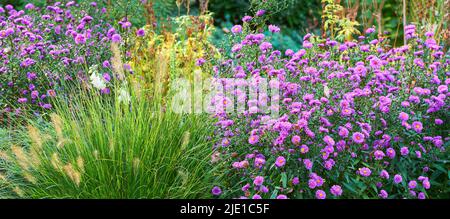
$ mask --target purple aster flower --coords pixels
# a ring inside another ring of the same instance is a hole
[[[52,107],[52,105],[50,104],[43,104],[42,108],[47,109],[51,109]]]
[[[361,176],[367,177],[371,175],[371,170],[369,168],[365,167],[361,168],[359,168],[359,171],[358,171]]]
[[[426,199],[426,197],[424,193],[422,192],[421,191],[418,195],[418,199],[422,199],[420,200]]]
[[[213,187],[212,191],[211,191],[213,195],[218,196],[222,193],[222,189],[221,191],[220,187],[216,186],[214,187]]]
[[[239,52],[242,48],[242,44],[236,44],[232,47],[231,51],[234,53]]]
[[[257,135],[251,135],[249,138],[248,142],[253,145],[257,143],[258,143],[259,139],[259,136]]]
[[[222,141],[222,146],[225,147],[229,146],[231,142],[230,141],[228,138],[223,138]]]
[[[403,112],[402,111],[399,115],[399,119],[404,122],[405,120],[406,122],[409,118],[409,115]]]
[[[325,199],[326,197],[326,193],[322,190],[317,190],[316,193],[316,198],[319,199]]]
[[[305,166],[306,169],[311,170],[313,166],[313,163],[308,159],[304,159],[303,162]]]
[[[408,147],[402,147],[400,150],[401,155],[403,156],[407,156],[409,154],[409,150]]]
[[[413,180],[408,183],[408,187],[411,189],[415,189],[417,186],[417,182]]]
[[[277,196],[276,199],[287,199],[287,196],[283,194],[281,194]]]
[[[262,199],[262,197],[260,195],[256,194],[254,195],[253,195],[252,199]]]
[[[340,136],[345,138],[348,137],[349,132],[347,128],[340,126],[339,129],[338,133],[339,135]]]
[[[380,177],[385,179],[389,179],[389,177],[390,177],[388,172],[386,170],[382,170],[380,173]]]
[[[274,25],[269,25],[269,27],[268,27],[270,32],[275,33],[276,33],[280,32],[280,28],[278,26]]]
[[[278,156],[280,157],[277,157],[275,164],[277,167],[283,167],[285,165],[286,161],[284,157],[282,156]]]
[[[316,181],[313,179],[309,179],[308,182],[308,186],[310,189],[314,189],[317,185]]]
[[[266,11],[262,9],[260,11],[259,9],[256,13],[256,16],[260,17],[264,15]]]
[[[306,145],[302,145],[300,148],[300,153],[305,154],[309,152],[309,147]]]
[[[394,177],[394,183],[398,184],[402,182],[402,176],[398,174],[397,173]]]
[[[144,37],[145,35],[145,30],[143,29],[139,29],[136,31],[136,35],[139,37]]]
[[[264,181],[264,177],[260,176],[256,176],[258,177],[255,177],[254,182],[253,180],[254,185],[259,186],[261,186],[262,185]]]
[[[341,196],[343,191],[342,190],[341,186],[337,185],[333,185],[330,190],[331,194],[333,194],[335,196]]]
[[[292,180],[292,184],[294,185],[298,185],[300,182],[298,177],[294,177]]]
[[[372,28],[368,28],[365,32],[366,34],[370,34],[374,32],[375,32],[375,28],[371,27]]]
[[[265,53],[269,50],[272,49],[272,44],[268,42],[263,42],[259,47],[262,52]]]
[[[232,33],[237,34],[242,32],[242,26],[240,25],[236,25],[231,28]]]
[[[394,149],[393,148],[390,148],[386,149],[387,156],[392,159],[395,157],[396,153]]]
[[[335,145],[335,141],[331,137],[327,135],[327,137],[326,135],[323,139],[325,143],[329,146],[333,146]]]
[[[244,192],[249,190],[251,185],[248,183],[242,187],[241,190],[244,191]]]
[[[196,60],[196,65],[198,66],[202,66],[205,62],[206,64],[206,60],[204,58],[200,58]]]
[[[248,16],[244,16],[242,19],[243,22],[250,22],[252,19],[252,17],[247,15]]]
[[[383,151],[379,150],[376,150],[374,153],[375,159],[377,160],[381,160],[383,159],[385,155]]]
[[[352,136],[352,140],[356,143],[361,144],[363,143],[365,138],[363,134],[359,132],[355,132]]]
[[[18,103],[26,103],[28,101],[27,98],[19,98],[18,101]]]
[[[380,196],[383,200],[384,199],[388,198],[388,194],[385,190],[381,190],[379,194],[379,198]]]
[[[429,181],[430,180],[424,180],[422,183],[423,187],[428,190],[429,188],[430,190],[431,185]]]
[[[423,126],[421,122],[417,121],[416,121],[412,123],[412,126],[413,130],[417,132],[417,133],[421,133],[421,132],[423,128]]]
[[[111,76],[107,73],[105,73],[104,72],[103,77],[105,80],[105,81],[109,82],[111,80]]]
[[[435,119],[435,124],[438,125],[442,125],[444,123],[443,120],[439,119]]]
[[[25,5],[25,9],[30,10],[32,10],[36,7],[31,3],[29,3]]]
[[[294,145],[299,145],[301,140],[300,136],[296,135],[294,135],[291,140]]]
[[[82,34],[77,34],[77,36],[75,38],[75,43],[78,44],[82,44],[86,43],[86,39],[84,35]]]
[[[116,34],[112,35],[112,40],[111,38],[112,42],[116,43],[120,43],[122,39],[120,35],[119,34]]]

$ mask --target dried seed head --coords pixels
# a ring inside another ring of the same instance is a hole
[[[79,169],[83,174],[85,170],[84,167],[84,161],[82,157],[80,155],[77,159],[77,165]]]
[[[134,158],[133,161],[133,167],[136,171],[139,167],[140,163],[140,159],[138,158]]]
[[[32,142],[32,149],[34,148],[35,150],[40,151],[42,148],[43,141],[41,135],[39,131],[36,127],[29,125],[27,126],[28,130],[28,134]]]
[[[25,171],[30,169],[32,165],[26,153],[23,149],[22,147],[17,146],[13,145],[11,149],[12,149],[12,153],[14,154],[19,165]]]
[[[10,156],[4,151],[0,151],[0,159],[4,161],[9,162],[12,160]]]
[[[189,177],[187,172],[183,171],[184,170],[179,170],[178,173],[180,176],[182,180],[182,186],[186,184],[188,180],[188,176]]]
[[[63,146],[63,142],[65,142],[65,140],[63,134],[63,123],[61,117],[56,114],[51,114],[51,119],[55,129],[55,131],[57,135],[58,140],[57,147],[59,148]]]
[[[183,151],[185,150],[190,141],[190,133],[191,132],[188,131],[184,132],[182,143],[181,148],[182,152]]]
[[[73,168],[73,165],[69,163],[70,164],[65,165],[64,167],[64,171],[69,178],[75,183],[75,185],[79,186],[81,179],[81,174]]]
[[[15,186],[13,190],[14,194],[15,193],[20,197],[24,197],[24,193],[22,189],[21,190],[19,186]]]
[[[29,171],[25,171],[24,173],[23,171],[23,177],[29,182],[33,184],[36,184],[36,179]]]
[[[62,168],[62,164],[57,153],[53,153],[52,155],[51,162],[52,166],[57,170],[60,171]]]
[[[98,159],[99,155],[99,154],[98,150],[94,150],[93,153],[94,158],[97,159]]]
[[[111,62],[112,68],[114,72],[115,73],[117,74],[119,79],[124,79],[124,73],[123,64],[119,47],[117,43],[111,43],[111,49],[113,56],[112,54]]]

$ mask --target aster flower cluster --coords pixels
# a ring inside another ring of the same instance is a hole
[[[120,46],[123,40],[119,32],[130,32],[130,23],[125,19],[119,22],[123,28],[116,29],[106,21],[106,9],[98,7],[95,2],[79,4],[74,1],[63,3],[57,2],[43,8],[39,8],[27,3],[24,10],[17,11],[11,4],[0,8],[0,95],[2,99],[0,107],[0,115],[19,115],[25,112],[38,114],[52,108],[51,98],[60,93],[61,84],[71,81],[84,83],[90,87],[105,95],[110,93],[110,86],[115,77],[112,67],[110,46],[113,41]],[[142,31],[138,31],[137,35],[143,35]]]
[[[413,24],[406,27],[408,44],[399,48],[388,48],[384,38],[377,39],[374,31],[368,30],[357,41],[339,42],[328,39],[324,40],[310,34],[303,37],[303,50],[275,51],[268,36],[251,30],[251,17],[245,16],[242,24],[234,27],[232,33],[234,44],[231,49],[231,56],[217,63],[214,69],[216,79],[223,84],[223,90],[213,98],[211,105],[216,107],[214,112],[217,119],[215,135],[218,139],[215,149],[214,160],[228,176],[221,188],[231,198],[315,198],[319,199],[345,197],[350,198],[426,198],[433,184],[429,177],[438,170],[435,165],[442,156],[448,155],[448,138],[450,61],[429,32],[422,39]],[[226,111],[232,106],[245,105],[240,112]],[[271,24],[268,29],[275,35],[280,29]],[[251,89],[258,91],[258,95],[248,95]],[[266,90],[260,87],[267,78]],[[263,16],[263,11],[255,16]],[[278,88],[280,92],[270,92]]]

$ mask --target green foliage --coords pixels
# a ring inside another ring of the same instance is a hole
[[[207,196],[214,170],[209,164],[210,154],[210,145],[206,138],[212,134],[206,117],[197,115],[181,115],[163,111],[156,102],[146,101],[133,94],[129,105],[114,99],[106,99],[82,89],[74,88],[74,92],[59,100],[56,106],[56,114],[52,116],[52,123],[37,123],[30,121],[31,126],[9,133],[13,137],[6,141],[1,141],[1,152],[10,155],[8,160],[0,159],[2,163],[0,171],[5,178],[0,183],[1,198],[13,195],[29,198],[201,198]],[[2,138],[5,133],[0,133]]]

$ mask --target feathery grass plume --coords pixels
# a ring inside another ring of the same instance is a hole
[[[61,117],[56,114],[52,113],[54,114],[51,114],[51,118],[55,131],[57,135],[57,141],[58,139],[57,147],[60,148],[62,147],[65,141],[63,134],[63,123]]]
[[[43,140],[39,131],[37,128],[31,125],[29,125],[27,126],[28,132],[28,134],[32,142],[32,148],[33,148],[40,151],[42,148]]]
[[[53,153],[51,159],[51,163],[54,169],[60,171],[62,170],[62,163],[57,153]]]
[[[4,151],[0,151],[0,159],[4,161],[9,162],[12,160],[10,156]]]
[[[139,169],[140,162],[141,162],[139,158],[134,158],[133,161],[133,168],[135,171]]]
[[[99,157],[99,153],[98,150],[94,150],[93,153],[94,158],[95,158],[97,161]]]
[[[189,131],[185,131],[183,135],[183,137],[181,147],[181,152],[184,152],[186,148],[190,141],[190,133]]]
[[[186,184],[188,181],[188,173],[186,171],[180,170],[179,169],[178,173],[180,176],[182,180],[182,184],[181,186],[187,185]]]
[[[22,198],[23,196],[24,198],[24,193],[22,189],[18,186],[15,186],[13,190],[13,192],[17,194],[18,196]]]
[[[80,184],[81,178],[81,174],[73,168],[73,165],[69,163],[63,167],[64,171],[69,178],[74,182],[76,186],[79,186]]]
[[[33,184],[36,184],[36,178],[28,171],[24,171],[23,174],[22,174],[25,179],[29,182]]]
[[[22,147],[21,147],[14,145],[10,148],[12,149],[12,153],[14,154],[19,165],[24,171],[29,170],[32,166],[32,164],[27,154]]]
[[[163,101],[164,101],[164,97],[168,89],[167,83],[168,79],[170,76],[168,73],[168,65],[170,57],[169,58],[170,52],[170,48],[163,48],[158,52],[157,56],[156,69],[154,88],[154,95],[158,100],[159,98]]]
[[[143,86],[142,85],[136,78],[132,78],[131,81],[132,88],[135,96],[139,99],[141,98]]]
[[[80,156],[78,156],[77,161],[77,166],[81,173],[84,173],[85,171],[84,163],[84,159]]]
[[[31,160],[30,160],[34,167],[35,166],[39,166],[40,164],[40,154],[42,151],[42,147],[43,141],[41,135],[39,131],[36,127],[29,125],[27,126],[28,130],[28,134],[32,142],[30,150],[30,155]]]
[[[115,73],[117,74],[119,79],[124,79],[125,75],[124,77],[123,61],[122,63],[121,53],[119,47],[117,43],[112,42],[111,45],[112,56],[111,61],[112,68],[114,72]]]
[[[108,144],[110,151],[110,153],[113,153],[115,149],[115,144],[113,139],[111,137],[109,140],[109,144]]]

